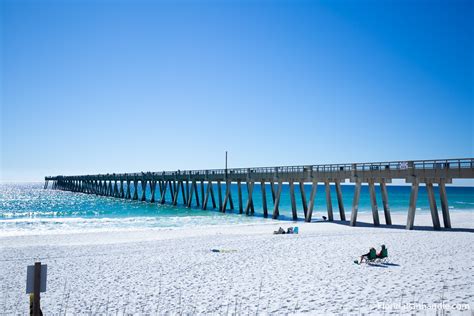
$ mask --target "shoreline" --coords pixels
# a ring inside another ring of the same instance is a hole
[[[88,229],[84,230],[79,228],[72,230],[46,230],[39,233],[34,232],[26,234],[16,233],[2,235],[0,232],[0,239],[5,238],[38,237],[52,235],[71,235],[112,233],[137,233],[151,231],[159,232],[166,231],[180,231],[187,230],[191,231],[208,230],[214,231],[234,227],[251,227],[265,225],[274,226],[278,225],[287,226],[316,225],[324,223],[332,224],[337,224],[349,227],[350,212],[345,221],[335,219],[333,222],[325,221],[319,218],[313,218],[312,223],[306,223],[302,217],[295,221],[285,217],[278,220],[273,220],[270,218],[263,218],[260,214],[245,218],[251,220],[245,223],[239,222],[176,226],[136,227],[120,227]],[[56,223],[59,221],[69,222],[94,221],[115,221],[119,222],[123,220],[139,218],[140,219],[155,219],[159,217],[147,216],[138,216],[134,217],[103,217],[99,218],[89,217],[49,217],[27,218],[5,219],[0,220],[0,222],[47,222]],[[356,227],[368,227],[406,230],[405,227],[407,215],[401,212],[394,211],[391,213],[392,221],[392,225],[385,225],[383,215],[379,213],[382,224],[378,227],[374,227],[372,223],[372,216],[371,211],[359,210],[358,215],[358,219]],[[414,230],[433,230],[429,211],[422,210],[422,211],[417,210],[415,217],[415,225]],[[474,210],[450,211],[451,217],[460,218],[471,218],[474,222]],[[455,231],[460,229],[471,227],[462,222],[458,223],[455,221],[451,230]],[[229,213],[222,216],[244,216],[241,214],[235,214]],[[417,222],[417,216],[422,218],[420,223]],[[316,212],[317,216],[322,213],[325,216],[324,212]],[[439,214],[442,226],[442,214]],[[450,231],[441,226],[441,231],[445,230]],[[251,222],[252,217],[257,219]],[[216,211],[216,215],[221,214]]]

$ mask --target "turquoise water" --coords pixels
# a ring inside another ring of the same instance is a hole
[[[162,227],[169,228],[193,226],[248,223],[272,220],[262,218],[262,198],[260,184],[255,184],[254,193],[255,217],[229,213],[238,213],[238,199],[236,184],[231,187],[235,207],[237,211],[227,211],[227,215],[214,210],[204,211],[198,208],[187,208],[182,205],[175,207],[165,204],[134,201],[48,189],[44,191],[42,182],[30,184],[0,184],[0,235],[13,235],[89,231],[136,229],[151,227]],[[474,210],[474,187],[446,187],[451,212]],[[388,186],[389,202],[392,212],[407,212],[410,190],[409,186]],[[281,220],[291,220],[291,205],[288,185],[283,185],[280,207]],[[317,191],[314,214],[316,219],[326,214],[325,186],[319,185]],[[353,185],[343,185],[342,190],[347,217],[350,213],[353,195]],[[371,212],[368,187],[362,186],[359,209],[360,212]],[[418,212],[430,211],[425,187],[420,187],[417,205]],[[339,219],[335,187],[330,187],[335,218]],[[299,217],[303,217],[299,187],[295,185],[295,191]],[[267,202],[270,215],[273,208],[270,185],[266,185]],[[383,212],[380,189],[376,187],[379,211]],[[244,206],[246,199],[246,187],[242,186]],[[308,199],[310,194],[310,185],[306,185],[305,190]],[[435,190],[439,209],[440,205],[438,190],[435,186]],[[149,201],[151,195],[148,188],[146,194]],[[167,202],[172,200],[168,189]],[[217,200],[217,184],[214,189]],[[225,191],[225,185],[222,185],[223,195]],[[208,209],[212,205],[209,198]],[[138,193],[141,198],[140,187]],[[179,202],[183,202],[180,195]]]

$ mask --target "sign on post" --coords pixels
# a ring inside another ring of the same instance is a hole
[[[26,290],[26,294],[29,294],[34,292],[35,265],[31,265],[27,267],[27,271]],[[41,269],[40,288],[40,292],[46,292],[47,269],[47,264],[43,265],[41,265]]]

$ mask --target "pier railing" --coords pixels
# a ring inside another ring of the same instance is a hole
[[[144,175],[161,175],[165,176],[182,175],[241,175],[254,173],[263,174],[272,174],[299,173],[312,171],[319,172],[362,171],[376,171],[391,170],[395,171],[412,169],[421,170],[463,169],[474,169],[474,158],[460,158],[462,159],[423,160],[401,161],[358,163],[328,164],[309,165],[287,166],[263,167],[240,168],[220,169],[190,170],[163,171],[155,172],[144,172],[124,173],[104,174],[90,175],[93,176],[101,176],[110,175],[126,177],[138,177]],[[51,180],[59,176],[48,176],[47,179]],[[68,177],[80,177],[78,175]]]

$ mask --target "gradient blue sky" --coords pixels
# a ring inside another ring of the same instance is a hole
[[[473,59],[474,17],[473,1],[104,1],[43,1],[1,0],[1,180],[6,181],[42,180],[45,175],[169,170],[223,167],[225,150],[229,150],[229,166],[234,167],[459,157],[473,157],[474,64]]]

